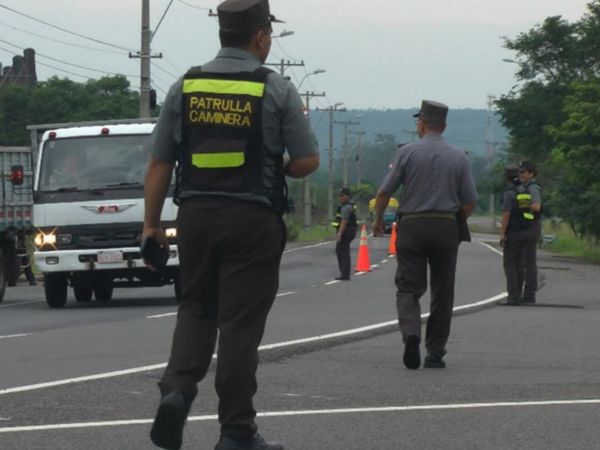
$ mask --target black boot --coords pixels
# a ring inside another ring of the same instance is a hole
[[[420,340],[419,336],[411,335],[406,338],[405,343],[405,348],[403,356],[403,361],[406,368],[411,369],[418,369],[421,363],[420,356],[420,350],[419,348]]]
[[[259,434],[255,434],[252,438],[239,438],[226,436],[222,436],[216,445],[214,450],[284,450],[283,444],[266,442]]]
[[[188,414],[191,402],[185,396],[181,391],[174,391],[162,397],[157,412],[150,434],[152,442],[158,447],[170,450],[179,450],[182,445],[183,428]]]

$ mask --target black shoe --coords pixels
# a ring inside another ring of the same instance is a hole
[[[430,354],[426,354],[428,355],[425,357],[424,366],[426,368],[445,368],[446,366],[445,362],[442,359],[442,357]]]
[[[535,304],[536,302],[535,298],[523,298],[521,302],[521,304]]]
[[[506,305],[517,306],[522,304],[523,302],[519,299],[507,299],[506,303],[505,303]]]
[[[162,397],[157,412],[150,434],[152,442],[158,447],[170,450],[177,450],[181,448],[182,444],[183,429],[189,410],[190,402],[187,401],[183,393],[179,391],[174,391]]]
[[[350,280],[350,277],[336,277],[335,280],[348,281]]]
[[[406,338],[405,344],[405,348],[403,358],[404,365],[409,369],[418,369],[421,363],[419,346],[420,342],[420,338],[415,335],[411,335]]]
[[[226,436],[222,436],[216,445],[214,450],[284,450],[283,444],[266,442],[258,433],[251,438],[239,438]]]

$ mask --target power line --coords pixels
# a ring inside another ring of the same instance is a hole
[[[202,7],[191,4],[183,0],[177,0],[181,3],[189,7],[196,9],[207,11],[211,11],[212,9],[210,8]]]
[[[184,72],[180,69],[173,63],[163,55],[163,58],[161,58],[177,71],[177,73],[181,73]]]
[[[104,45],[122,50],[129,52],[131,50],[125,47],[97,39],[75,32],[69,30],[52,24],[23,13],[8,7],[0,3],[0,8],[5,9],[13,13],[27,18],[34,21],[58,30],[75,36],[95,42]]]
[[[46,36],[28,31],[28,30],[23,29],[9,25],[0,22],[0,26],[2,26],[18,31],[34,36],[51,41],[79,48],[105,53],[122,55],[124,53],[120,51],[119,52],[115,51],[108,50],[95,48],[81,45],[64,41]]]
[[[95,72],[112,75],[116,75],[115,72],[106,71],[99,69],[92,68],[72,63],[56,58],[49,56],[44,55],[36,52],[37,56],[67,65],[78,68]],[[10,45],[24,51],[24,48],[4,40],[0,38],[0,42]],[[136,77],[136,75],[126,74],[122,74],[131,77]]]
[[[176,79],[179,78],[179,75],[176,75],[168,71],[157,64],[156,62],[152,61],[151,63],[153,67],[157,68],[158,69],[162,72]]]
[[[154,30],[152,34],[151,39],[153,39],[157,32],[165,17],[173,3],[174,0],[170,0],[170,1],[164,12]]]

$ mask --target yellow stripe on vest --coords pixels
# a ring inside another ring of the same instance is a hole
[[[224,94],[247,95],[257,97],[262,97],[264,92],[265,85],[264,83],[248,81],[227,80],[207,79],[191,79],[183,81],[183,93],[187,94],[196,92],[200,92],[214,94]]]
[[[245,156],[243,152],[237,152],[235,153],[214,153],[192,154],[192,165],[198,168],[205,169],[214,169],[240,167],[245,163]]]

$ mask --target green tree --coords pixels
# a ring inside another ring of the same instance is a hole
[[[562,217],[568,221],[572,227],[581,237],[592,236],[600,238],[600,170],[600,79],[586,82],[574,82],[571,87],[570,94],[566,97],[564,111],[568,118],[559,126],[550,128],[547,133],[555,140],[556,144],[552,152],[551,163],[557,174],[558,182],[551,196],[551,201],[561,212]]]
[[[5,86],[0,89],[0,145],[28,145],[28,136],[25,129],[25,125],[28,119],[28,110],[27,106],[31,95],[31,89],[22,86],[13,85],[9,86]]]

